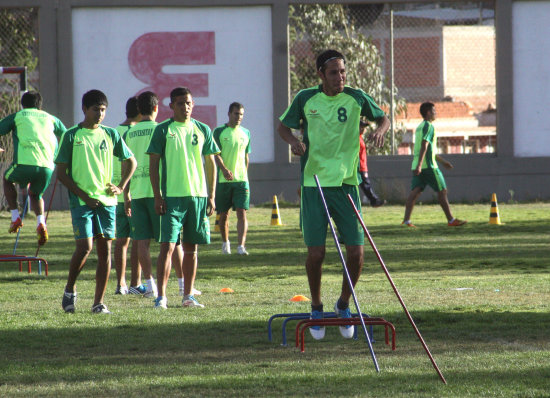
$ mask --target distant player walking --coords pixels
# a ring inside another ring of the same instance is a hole
[[[411,227],[416,227],[411,223],[410,218],[416,201],[427,185],[437,192],[439,203],[445,214],[449,226],[455,227],[465,225],[466,221],[454,218],[451,212],[447,196],[447,190],[445,180],[437,164],[438,161],[442,163],[446,169],[454,168],[452,164],[444,159],[436,153],[437,147],[437,138],[434,127],[432,123],[436,117],[436,112],[435,105],[430,102],[426,102],[420,105],[420,112],[424,120],[416,129],[415,135],[414,158],[411,167],[413,174],[411,185],[411,191],[407,199],[404,217],[402,224]]]
[[[238,242],[237,253],[241,255],[248,255],[245,244],[248,227],[246,212],[249,208],[250,194],[249,188],[248,173],[250,146],[250,132],[240,125],[244,114],[244,106],[236,101],[229,105],[228,115],[229,119],[227,123],[215,129],[213,133],[214,138],[221,151],[216,157],[216,162],[219,169],[216,190],[216,208],[219,213],[219,224],[222,240],[222,253],[231,254],[228,227],[228,220],[229,210],[233,207],[237,214],[237,224]]]

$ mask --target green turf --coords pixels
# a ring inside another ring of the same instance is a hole
[[[364,208],[365,221],[400,292],[449,385],[441,383],[370,248],[366,246],[365,269],[356,291],[363,311],[392,322],[397,330],[397,349],[394,353],[384,343],[383,329],[375,327],[375,348],[381,371],[376,373],[364,339],[343,341],[336,328],[328,328],[325,340],[315,341],[307,334],[305,354],[294,348],[293,327],[287,329],[290,347],[281,347],[281,321],[274,321],[273,343],[267,340],[267,319],[274,313],[309,311],[309,304],[288,301],[295,294],[309,295],[304,267],[305,249],[298,227],[298,209],[281,208],[282,227],[270,227],[271,208],[253,208],[249,213],[248,257],[220,255],[220,237],[213,233],[213,245],[200,247],[196,287],[204,292],[199,301],[207,306],[203,309],[182,309],[174,274],[168,285],[168,311],[155,311],[151,299],[113,295],[116,279],[112,273],[105,301],[113,315],[91,315],[96,257],[94,251],[77,283],[79,296],[76,314],[64,314],[60,304],[73,245],[69,212],[51,212],[49,220],[50,241],[39,253],[49,261],[49,277],[37,275],[36,263],[31,274],[18,272],[17,263],[0,263],[0,397],[79,396],[306,397],[550,397],[550,204],[498,204],[503,225],[488,225],[490,204],[451,206],[456,216],[470,220],[464,228],[447,228],[441,210],[435,205],[418,205],[412,218],[419,229],[401,227],[403,207]],[[329,240],[323,278],[323,293],[326,309],[330,309],[338,296],[342,270],[333,243]],[[16,253],[35,255],[34,217],[28,216]],[[13,251],[14,237],[3,232],[0,253],[9,254]],[[9,218],[6,212],[0,218],[3,231],[7,231]],[[231,239],[235,242],[235,215],[231,214]],[[233,288],[233,294],[218,293],[223,286]]]

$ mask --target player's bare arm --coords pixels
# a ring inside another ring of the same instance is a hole
[[[219,167],[223,174],[225,179],[229,181],[233,180],[233,173],[226,167],[220,154],[215,154],[215,159],[217,167]]]
[[[390,127],[390,123],[389,119],[385,116],[384,116],[376,120],[377,128],[368,136],[367,140],[373,143],[377,147],[382,147],[384,143],[385,135]]]
[[[154,197],[154,203],[155,211],[158,215],[162,215],[166,213],[166,204],[161,194],[160,187],[159,167],[160,163],[160,155],[156,154],[149,154],[150,157],[149,166],[150,179],[153,191]]]
[[[216,180],[215,178],[217,169],[216,168],[215,155],[207,155],[204,157],[205,161],[205,170],[208,188],[208,194],[207,215],[210,216],[214,213],[215,209],[215,198]]]
[[[440,156],[438,155],[436,155],[436,161],[437,161],[443,164],[443,166],[447,169],[452,169],[454,167],[451,163]]]
[[[291,129],[280,122],[277,130],[282,139],[290,145],[292,153],[298,156],[305,155],[306,145],[293,135]]]

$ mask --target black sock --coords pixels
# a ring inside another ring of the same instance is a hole
[[[311,305],[311,307],[312,311],[316,311],[323,312],[323,304],[319,304],[321,305]]]
[[[349,302],[343,302],[341,298],[339,298],[337,303],[337,307],[338,309],[343,310],[347,309],[349,306]]]

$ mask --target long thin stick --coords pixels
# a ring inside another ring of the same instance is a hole
[[[359,305],[354,289],[353,284],[346,265],[336,233],[333,225],[331,219],[330,213],[328,209],[322,189],[317,175],[313,175],[315,180],[325,209],[328,220],[333,237],[343,268],[350,289],[353,297],[357,312],[359,314],[362,314]],[[370,340],[365,322],[362,316],[358,315],[361,320],[361,323],[365,336],[371,355],[376,371],[380,372],[379,366]]]
[[[360,223],[384,271],[391,285],[409,320],[415,332],[423,346],[433,366],[437,372],[441,380],[445,384],[447,384],[446,380],[441,372],[429,350],[416,325],[398,291],[380,254],[357,209],[352,198],[348,193],[347,197],[353,208],[358,220]]]

